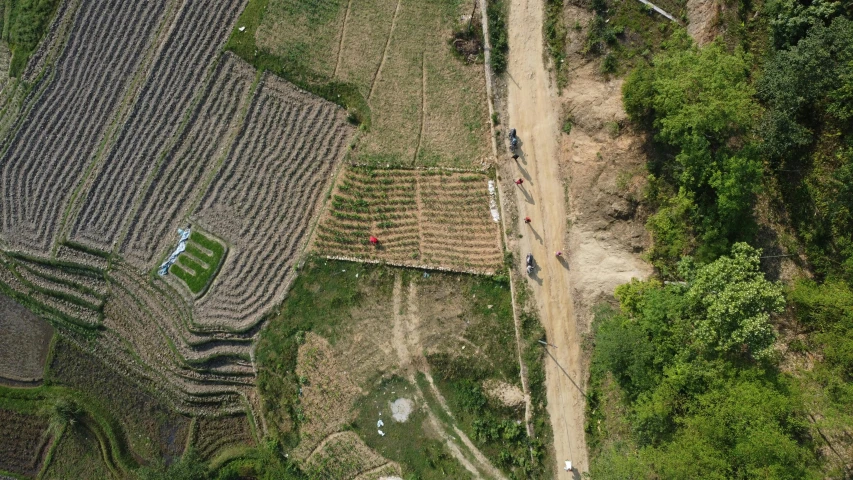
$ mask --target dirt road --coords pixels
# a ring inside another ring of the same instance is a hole
[[[519,241],[521,256],[532,251],[537,267],[529,279],[549,341],[557,347],[547,347],[553,358],[546,358],[546,375],[548,410],[552,424],[557,461],[560,467],[569,459],[575,468],[574,475],[559,468],[557,479],[579,478],[579,473],[587,470],[588,463],[584,432],[584,396],[579,386],[582,379],[581,350],[571,295],[569,264],[565,257],[557,258],[554,252],[566,250],[567,217],[566,194],[559,170],[559,133],[560,101],[550,82],[550,76],[544,64],[542,27],[543,23],[543,0],[512,0],[509,16],[508,112],[510,128],[516,128],[520,139],[520,156],[516,168],[517,176],[525,181],[515,189],[519,218],[518,230],[523,236]],[[523,223],[525,216],[533,220],[528,226]]]

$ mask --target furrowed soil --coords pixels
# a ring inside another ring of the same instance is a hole
[[[382,0],[356,1],[340,0],[319,3],[306,0],[270,0],[256,33],[256,46],[281,59],[294,74],[303,77],[354,85],[370,106],[370,127],[362,133],[350,157],[353,162],[379,166],[394,165],[436,165],[460,167],[480,166],[489,156],[488,115],[482,67],[470,65],[456,57],[449,43],[453,30],[461,26],[460,16],[471,13],[473,2],[423,2],[414,0],[386,1]]]
[[[12,386],[33,386],[38,384],[43,377],[44,367],[54,329],[46,322],[4,294],[0,293],[0,383]]]
[[[24,414],[0,408],[0,452],[0,476],[4,471],[33,478],[40,471],[50,440],[50,436],[47,431],[48,422],[46,418],[28,414]]]
[[[315,250],[326,256],[464,272],[493,274],[502,268],[503,260],[499,226],[491,211],[487,176],[479,173],[464,173],[435,170],[394,170],[348,167],[342,173],[333,192],[329,208],[321,220],[313,241]],[[368,239],[374,235],[380,243],[373,245]]]
[[[519,131],[521,156],[517,164],[509,159],[502,163],[504,191],[515,190],[505,210],[518,213],[510,229],[520,234],[510,242],[522,256],[532,252],[536,267],[528,279],[550,344],[546,366],[548,407],[557,459],[553,468],[557,478],[573,478],[562,468],[564,460],[571,460],[577,472],[587,471],[588,461],[584,435],[584,385],[587,365],[581,347],[582,335],[589,330],[592,305],[602,300],[611,300],[614,287],[635,277],[644,278],[651,270],[638,257],[646,242],[642,221],[636,221],[636,201],[631,198],[640,190],[643,172],[639,138],[618,128],[626,117],[621,105],[621,83],[600,76],[597,61],[580,56],[584,32],[569,35],[570,65],[575,65],[562,95],[558,94],[544,59],[542,30],[543,4],[528,0],[513,0],[509,7],[509,45],[511,51],[506,82],[509,127]],[[568,4],[566,12],[567,23],[585,25],[589,13]],[[569,136],[560,133],[565,111],[572,111],[576,120]],[[524,177],[522,186],[516,186],[505,179]],[[528,225],[521,220],[528,215],[533,221]],[[615,135],[607,127],[616,124]],[[565,252],[562,257],[554,258],[557,251]]]

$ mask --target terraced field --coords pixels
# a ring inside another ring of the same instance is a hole
[[[292,276],[292,266],[319,214],[320,202],[354,132],[342,108],[300,90],[270,74],[263,74],[221,48],[246,2],[242,0],[212,1],[150,0],[146,2],[85,2],[67,0],[26,75],[39,80],[21,103],[21,116],[3,117],[0,165],[0,290],[59,328],[66,362],[51,362],[57,373],[53,381],[110,400],[110,411],[135,405],[157,419],[167,415],[198,417],[247,414],[255,386],[252,350],[265,312],[282,299]],[[166,277],[155,275],[158,266],[174,247],[176,228],[188,226],[193,230],[186,250]],[[180,455],[182,448],[167,450],[133,440],[131,450],[145,458]],[[163,434],[158,427],[122,419],[152,439]],[[41,371],[38,362],[29,365],[26,378],[36,381]],[[185,438],[189,418],[173,422]],[[101,359],[103,365],[80,359],[81,352]],[[9,93],[0,100],[9,103],[16,99]],[[99,371],[97,382],[88,377]]]
[[[0,478],[3,471],[24,476],[34,476],[39,472],[50,438],[47,432],[47,419],[33,415],[19,413],[14,411],[0,409],[0,452]]]
[[[162,161],[198,92],[202,90],[212,64],[243,4],[242,0],[214,1],[186,2],[172,26],[172,31],[163,45],[128,118],[111,148],[96,168],[97,172],[89,189],[70,235],[71,240],[110,252],[123,231],[124,222],[132,215],[136,198],[151,173]]]
[[[502,267],[502,252],[499,225],[492,216],[487,176],[479,173],[436,170],[393,170],[350,167],[340,177],[332,196],[331,206],[319,225],[314,242],[315,248],[321,255],[413,266],[492,274]],[[370,243],[371,235],[379,240],[378,246]]]
[[[173,245],[176,229],[186,224],[186,219],[195,206],[196,199],[206,188],[210,181],[211,172],[223,161],[242,124],[257,76],[255,70],[247,64],[230,54],[226,54],[219,63],[213,80],[208,88],[204,99],[192,114],[194,120],[181,137],[175,149],[171,150],[140,200],[140,206],[135,214],[121,248],[121,254],[131,263],[141,269],[147,268]]]
[[[274,76],[266,75],[259,86],[249,111],[246,126],[191,219],[223,238],[230,246],[229,254],[216,280],[206,295],[196,303],[196,320],[202,325],[241,329],[252,328],[268,308],[282,299],[292,275],[292,264],[307,234],[311,219],[319,214],[317,200],[328,188],[334,167],[354,129],[345,122],[344,112],[334,105],[300,91]]]
[[[38,100],[28,108],[29,114],[20,121],[15,133],[3,141],[3,154],[0,158],[0,217],[2,221],[1,237],[12,249],[45,254],[52,248],[67,203],[103,138],[113,113],[118,107],[158,28],[167,6],[167,1],[128,2],[121,0],[108,0],[103,2],[82,2],[75,16],[67,44]],[[120,28],[123,35],[115,35]]]

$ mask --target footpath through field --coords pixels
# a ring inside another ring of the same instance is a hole
[[[509,15],[508,111],[510,128],[516,128],[520,139],[520,157],[516,166],[517,178],[524,178],[523,184],[515,188],[519,222],[518,229],[523,235],[519,242],[522,259],[530,252],[535,258],[536,268],[529,280],[549,342],[550,357],[546,357],[546,378],[548,409],[553,430],[557,461],[561,466],[569,459],[575,468],[574,475],[559,467],[557,479],[579,478],[578,471],[587,471],[588,462],[584,433],[584,415],[585,397],[580,388],[582,378],[580,337],[577,331],[572,299],[568,264],[564,257],[557,258],[554,253],[566,249],[567,215],[566,196],[559,169],[559,115],[560,101],[550,82],[550,75],[544,64],[543,23],[543,0],[512,0]],[[533,220],[528,226],[522,222],[525,216]]]

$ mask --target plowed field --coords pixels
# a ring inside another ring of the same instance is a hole
[[[50,340],[53,334],[53,329],[43,320],[35,316],[31,312],[0,292],[0,383],[10,384],[14,386],[37,384],[42,378]]]
[[[87,385],[92,368],[73,354],[67,365],[54,362],[59,382],[109,399],[118,411],[144,397],[140,409],[156,404],[147,414],[162,417],[167,410],[191,416],[242,415],[256,380],[250,353],[264,314],[284,296],[322,198],[354,132],[343,109],[256,69],[222,49],[246,2],[242,0],[150,0],[143,2],[105,0],[101,2],[65,1],[25,76],[35,82],[24,99],[16,82],[0,99],[12,118],[2,117],[0,132],[0,289],[60,328],[65,347],[98,356],[109,368]],[[26,337],[11,317],[0,320],[0,377],[29,382],[39,381],[50,330],[31,329]],[[157,443],[163,431],[125,419],[154,443],[133,439],[132,451],[145,457],[176,454]],[[154,273],[176,247],[177,229],[189,226],[194,234],[168,276]]]
[[[352,167],[341,175],[332,196],[330,208],[324,216],[316,234],[315,247],[322,255],[396,264],[477,273],[495,273],[503,265],[499,225],[492,216],[487,176],[479,173],[432,170],[392,170]],[[379,240],[378,246],[370,243],[371,235]]]

